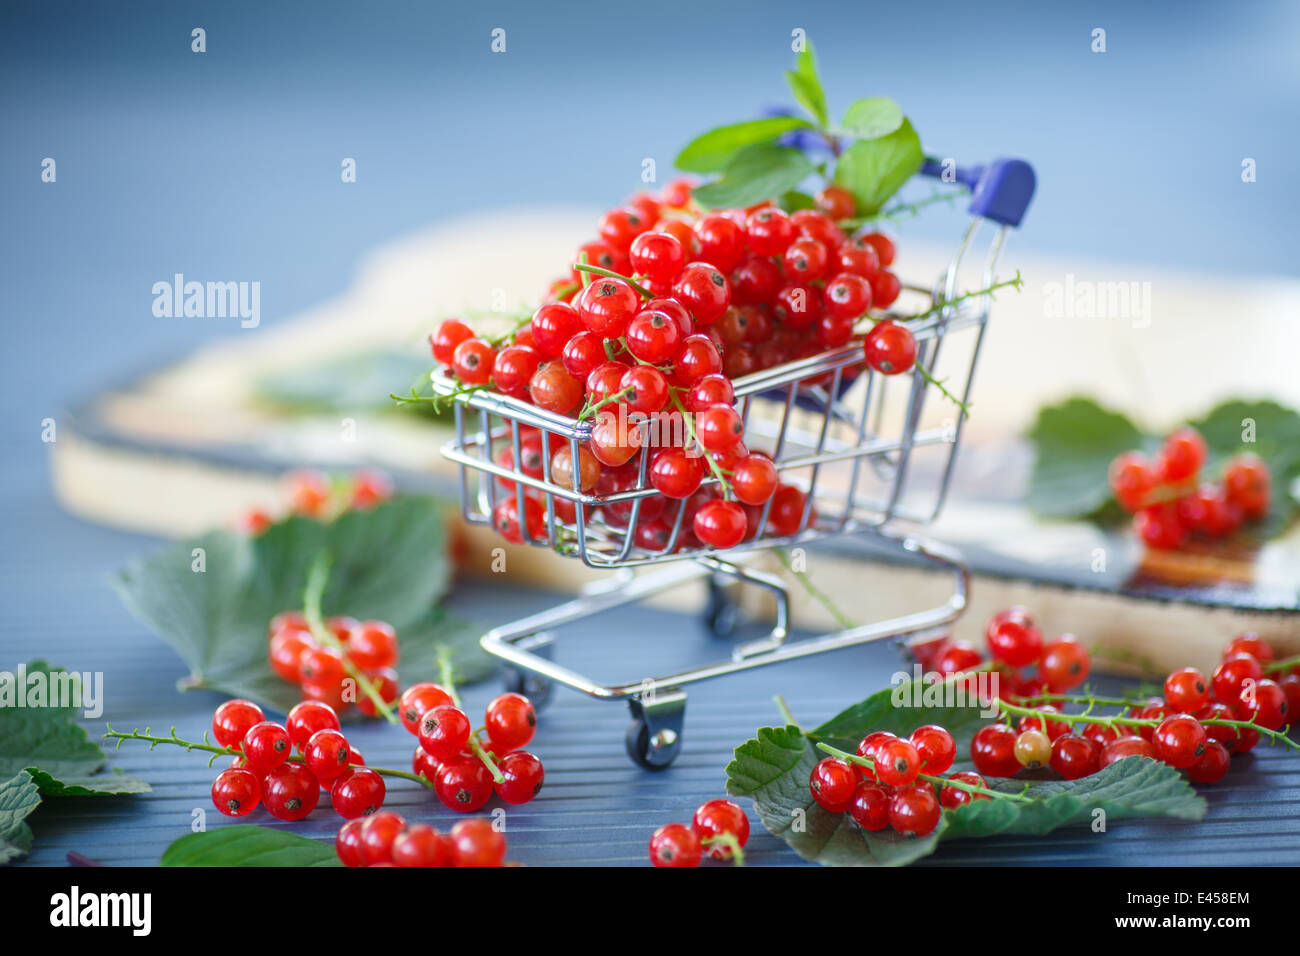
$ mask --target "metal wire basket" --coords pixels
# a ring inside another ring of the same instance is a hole
[[[548,412],[510,396],[485,390],[465,394],[454,379],[438,371],[431,377],[435,392],[454,398],[455,437],[441,453],[458,464],[461,514],[471,523],[486,525],[501,498],[512,495],[522,516],[527,493],[545,507],[545,528],[528,543],[580,559],[589,567],[619,572],[563,606],[493,630],[481,640],[485,649],[509,663],[511,685],[543,700],[555,681],[595,697],[627,700],[635,717],[626,739],[631,758],[650,769],[666,768],[680,751],[685,700],[682,685],[750,668],[885,638],[917,638],[949,625],[966,606],[967,575],[959,557],[946,547],[892,527],[895,520],[922,525],[938,516],[950,486],[992,299],[991,294],[964,295],[962,289],[989,289],[1008,228],[1019,224],[1034,190],[1033,170],[1021,160],[999,160],[984,166],[956,170],[955,179],[972,190],[971,220],[946,268],[932,284],[904,284],[902,302],[918,306],[911,312],[897,307],[891,317],[906,319],[918,343],[917,368],[892,378],[868,368],[859,342],[748,375],[733,382],[748,448],[769,452],[784,482],[801,488],[806,501],[796,529],[779,535],[767,526],[772,500],[763,506],[755,535],[723,553],[691,542],[683,527],[686,508],[677,508],[666,547],[656,551],[638,545],[634,530],[647,499],[658,494],[646,476],[648,455],[642,455],[635,487],[606,495],[582,492],[576,467],[571,486],[559,484],[549,473],[552,453],[567,443],[575,463],[594,423]],[[618,685],[603,685],[549,660],[552,629],[636,601],[700,578],[741,582],[768,590],[776,599],[775,625],[765,638],[737,646],[729,659],[710,666]],[[805,544],[828,535],[867,534],[889,549],[918,557],[951,573],[954,582],[949,600],[927,611],[788,643],[788,594],[783,580],[745,565],[744,552]],[[522,468],[525,429],[537,429],[541,443],[541,468]],[[942,365],[945,388],[959,403],[938,392],[935,375]],[[970,286],[962,285],[972,259],[980,261]],[[944,168],[931,161],[921,174],[940,177]],[[671,565],[646,574],[632,571],[643,565]]]

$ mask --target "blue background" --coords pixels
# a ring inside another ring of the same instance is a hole
[[[76,668],[109,670],[110,717],[126,722],[200,724],[212,701],[170,695],[180,662],[131,620],[104,585],[104,575],[149,541],[86,525],[59,512],[50,497],[39,422],[109,383],[216,336],[241,334],[235,322],[169,321],[151,315],[151,284],[180,271],[198,279],[260,280],[265,325],[344,289],[361,253],[393,235],[457,213],[532,202],[611,204],[638,187],[642,158],[655,157],[663,182],[677,148],[696,132],[784,101],[791,29],[801,26],[815,40],[835,112],[860,95],[891,95],[906,107],[930,152],[969,161],[1014,154],[1034,161],[1041,183],[1025,241],[1035,249],[1216,272],[1295,274],[1296,155],[1300,155],[1300,5],[1289,3],[904,4],[610,3],[7,3],[0,7],[0,251],[4,309],[0,491],[6,546],[0,554],[0,665],[41,654]],[[813,720],[859,696],[894,666],[882,647],[860,655],[861,677],[819,686],[816,667],[702,688],[682,767],[649,782],[621,756],[622,714],[568,694],[538,746],[555,776],[536,838],[519,843],[525,860],[638,861],[649,830],[718,791],[728,749],[771,714],[767,696],[781,689]],[[1243,862],[1294,862],[1295,827],[1265,801],[1295,797],[1295,762],[1266,758],[1217,796],[1214,821],[1196,830],[1202,844],[1171,844],[1187,827],[1146,827],[1102,843],[1081,835],[1050,844],[954,850],[951,859],[1155,862],[1239,851]],[[118,862],[154,860],[197,802],[209,773],[172,754],[122,761],[160,786],[157,801],[85,803],[40,811],[36,862],[59,863],[66,848],[99,852]],[[591,834],[588,841],[545,837],[562,820]],[[1242,184],[1239,166],[1246,155],[1258,160],[1259,182]],[[358,183],[340,183],[341,158],[357,158]],[[491,28],[507,29],[507,53],[490,53]],[[1090,53],[1092,28],[1106,28],[1108,53]],[[190,52],[190,29],[207,29],[207,53]],[[40,161],[56,158],[58,183],[41,182]],[[951,233],[943,218],[906,229]],[[769,840],[767,859],[789,859]],[[673,629],[645,618],[647,633]],[[468,593],[470,611],[490,596]],[[91,830],[102,818],[120,829]],[[715,653],[692,643],[692,657]]]

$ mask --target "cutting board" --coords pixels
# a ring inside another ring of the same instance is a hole
[[[1020,503],[1033,455],[1020,437],[1040,404],[1084,392],[1158,430],[1230,397],[1268,397],[1300,407],[1300,380],[1289,365],[1300,351],[1300,322],[1282,320],[1300,299],[1300,281],[1179,275],[1141,267],[1046,257],[1029,252],[1029,237],[1015,236],[1002,257],[1001,276],[1021,270],[1026,287],[999,294],[980,361],[972,410],[950,500],[926,534],[961,549],[974,574],[971,607],[953,633],[975,639],[991,611],[1012,602],[1031,606],[1048,632],[1074,632],[1114,667],[1155,671],[1188,663],[1210,664],[1226,639],[1247,628],[1265,634],[1294,653],[1300,650],[1300,529],[1255,550],[1232,545],[1176,554],[1146,553],[1125,530],[1105,531],[1088,523],[1038,522]],[[366,464],[386,468],[405,486],[454,493],[453,471],[437,452],[448,430],[436,420],[391,407],[384,395],[409,389],[426,363],[425,337],[441,316],[470,315],[486,331],[535,297],[590,232],[598,210],[544,208],[478,215],[395,240],[370,255],[348,292],[305,313],[252,328],[81,403],[63,416],[51,456],[55,493],[66,508],[93,521],[171,536],[229,523],[250,507],[281,508],[278,474],[303,464],[341,472]],[[810,561],[809,574],[855,622],[905,613],[944,599],[947,582],[933,573],[873,556],[869,541],[834,539]],[[541,549],[517,549],[510,560],[510,582],[574,591],[597,574]],[[1082,317],[1078,291],[1118,282],[1144,287],[1142,314],[1108,318]],[[902,234],[899,268],[905,279],[928,286],[947,260],[951,247]],[[502,543],[497,537],[467,530],[468,572],[488,568],[487,550]],[[796,621],[810,628],[833,628],[831,615],[796,589]],[[694,606],[704,599],[696,593],[669,600]],[[1221,335],[1223,316],[1232,315],[1234,336]]]

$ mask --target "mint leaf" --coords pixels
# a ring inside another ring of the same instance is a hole
[[[700,203],[712,207],[727,207],[748,206],[783,194],[797,186],[813,172],[813,165],[800,151],[767,144],[761,144],[744,148],[736,154],[726,167],[720,179],[696,188],[692,193]]]
[[[922,838],[906,838],[891,831],[867,832],[857,827],[848,814],[834,814],[820,808],[811,797],[807,781],[815,764],[825,756],[798,727],[760,728],[753,738],[736,748],[734,758],[726,769],[728,794],[752,799],[764,826],[807,860],[833,866],[900,866],[933,853],[943,840],[1017,834],[1041,835],[1063,826],[1090,823],[1096,810],[1103,809],[1108,820],[1132,817],[1163,816],[1191,820],[1201,819],[1206,810],[1205,802],[1177,771],[1160,762],[1141,758],[1122,760],[1091,776],[1072,781],[990,781],[990,788],[1010,793],[1024,793],[1031,800],[1023,803],[1004,800],[977,801],[944,813],[936,830]],[[873,709],[864,702],[822,726],[847,728],[851,712],[864,721]],[[894,727],[915,727],[926,721],[918,714],[897,716]],[[886,720],[867,729],[890,729]]]
[[[868,140],[879,138],[894,132],[901,126],[905,118],[901,109],[897,103],[886,97],[862,98],[852,103],[844,115],[843,126],[845,132],[857,139]]]
[[[41,798],[36,785],[27,773],[21,772],[0,784],[0,864],[7,863],[29,853],[32,845],[32,832],[25,819],[40,805]]]
[[[801,118],[781,116],[748,121],[716,128],[699,136],[684,147],[675,160],[675,164],[680,170],[703,173],[710,173],[722,171],[738,151],[744,147],[772,141],[793,130],[811,128],[810,124]]]
[[[909,121],[905,117],[900,126],[891,133],[874,139],[859,140],[842,153],[837,162],[833,179],[834,183],[850,191],[856,199],[859,215],[871,215],[878,211],[921,166],[924,158],[919,138]]]
[[[493,671],[492,659],[478,646],[478,630],[436,607],[447,588],[449,578],[443,503],[426,496],[400,496],[369,511],[349,511],[328,524],[301,517],[289,517],[254,539],[220,530],[172,546],[133,562],[117,575],[113,583],[129,610],[178,652],[192,672],[181,687],[214,689],[286,711],[300,699],[299,689],[274,675],[267,662],[267,625],[274,614],[301,606],[308,568],[323,549],[333,558],[323,602],[324,614],[387,620],[398,632],[401,654],[397,669],[404,684],[438,678],[438,649],[448,650],[458,679],[467,682],[482,679]],[[193,571],[195,548],[203,549],[205,571]]]
[[[176,840],[164,852],[159,865],[166,867],[328,867],[341,865],[332,844],[310,839],[281,829],[254,825],[230,825],[207,831],[189,834]]]
[[[1104,409],[1088,398],[1073,397],[1058,405],[1042,407],[1028,434],[1036,452],[1028,494],[1028,506],[1039,516],[1051,518],[1075,518],[1097,515],[1111,499],[1107,471],[1114,457],[1126,451],[1142,447],[1145,437],[1125,415]]]
[[[796,99],[814,118],[819,126],[824,127],[828,126],[828,113],[825,94],[819,75],[815,55],[811,41],[807,41],[803,50],[797,58],[795,70],[786,72],[787,79],[792,92]]]

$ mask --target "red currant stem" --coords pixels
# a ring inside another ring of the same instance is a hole
[[[801,727],[793,715],[786,701],[783,696],[778,694],[774,698],[775,703],[786,722],[787,726]]]
[[[1142,498],[1139,509],[1176,501],[1195,491],[1198,484],[1198,479],[1194,477],[1186,481],[1179,483],[1169,483],[1159,485]]]
[[[678,396],[669,388],[669,397],[676,410],[681,414],[687,430],[690,442],[699,448],[710,470],[717,479],[725,500],[734,500],[731,485],[719,464],[713,459],[698,441],[695,430],[694,416],[688,412]]]
[[[1286,658],[1263,665],[1263,669],[1265,673],[1276,673],[1293,667],[1300,666],[1300,655]]]
[[[917,779],[946,787],[950,786],[964,791],[986,795],[992,798],[1009,800],[1022,803],[1032,802],[1032,798],[1027,797],[1022,794],[1014,794],[997,791],[938,775],[918,773]],[[816,746],[820,750],[834,757],[874,770],[874,763],[871,759],[843,751],[820,741]]]
[[[530,314],[521,318],[517,319],[516,323],[509,331],[505,332],[498,336],[487,339],[488,344],[495,349],[500,347],[503,343],[512,342],[520,329],[531,322],[532,315]]]
[[[730,849],[730,860],[737,866],[745,866],[745,859],[743,847],[735,835],[729,832],[723,832],[704,838],[701,842],[706,849],[715,846],[721,846]]]
[[[1023,280],[1018,269],[1013,279],[995,282],[987,287],[977,290],[961,293],[953,298],[940,303],[923,312],[905,316],[896,317],[897,321],[909,322],[937,315],[945,309],[966,300],[992,294],[997,290],[1007,287],[1013,287],[1019,290],[1023,287]]]
[[[1148,727],[1153,728],[1159,726],[1163,719],[1123,717],[1119,715],[1107,716],[1085,714],[1066,714],[1056,713],[1044,715],[1042,711],[1012,704],[999,700],[995,703],[1008,718],[1013,714],[1037,718],[1046,717],[1053,721],[1069,723],[1091,723],[1112,728],[1119,726]],[[1300,750],[1300,744],[1289,739],[1287,735],[1289,727],[1284,727],[1279,730],[1271,730],[1260,725],[1253,719],[1247,721],[1221,718],[1197,718],[1202,725],[1251,729],[1291,749]]]
[[[899,202],[870,216],[852,218],[838,221],[840,228],[852,232],[864,226],[883,220],[895,222],[916,217],[926,207],[942,202],[951,204],[954,200],[967,194],[963,188],[955,190],[936,190],[929,196],[914,202]]]
[[[630,386],[610,395],[593,404],[589,404],[582,409],[578,416],[579,420],[584,420],[592,416],[596,412],[607,405],[621,400],[636,390]]]
[[[1017,698],[1021,705],[1040,703],[1072,703],[1090,705],[1136,707],[1144,706],[1150,701],[1125,698],[1118,698],[1083,695],[1049,694],[1037,694],[1030,697]]]
[[[436,658],[439,670],[439,683],[447,692],[456,706],[461,708],[461,699],[456,689],[454,671],[450,655],[445,646],[440,644],[436,648]]]
[[[505,778],[490,754],[484,749],[479,739],[479,729],[471,733],[468,742],[472,751],[490,772],[496,784],[504,783]]]
[[[847,630],[857,626],[835,603],[832,598],[816,586],[806,572],[795,570],[788,554],[782,548],[774,549],[778,559],[786,570],[795,577],[808,595],[822,605],[835,619],[841,628]]]
[[[436,395],[424,396],[417,393],[414,387],[411,388],[411,393],[409,397],[390,393],[390,398],[399,403],[410,404],[429,403],[435,412],[441,412],[450,407],[457,396],[472,394],[476,392],[490,390],[490,386],[484,385],[475,385],[473,386],[459,386],[451,392],[445,395]]]
[[[121,749],[122,743],[127,740],[140,740],[150,742],[150,751],[160,744],[176,745],[182,747],[188,752],[196,750],[212,753],[212,757],[209,761],[209,767],[218,756],[241,757],[241,753],[233,748],[223,747],[206,742],[196,742],[184,740],[177,735],[175,726],[171,728],[170,736],[164,737],[150,735],[150,728],[146,727],[143,733],[135,729],[129,734],[112,730],[111,724],[106,723],[107,731],[103,736],[108,739],[117,739],[117,749]],[[381,775],[401,778],[419,783],[427,789],[433,789],[433,784],[425,779],[410,772],[394,769],[371,766],[367,768]],[[305,760],[302,756],[292,755],[287,758],[288,762],[304,764]]]
[[[588,288],[592,281],[592,277],[590,273],[582,269],[578,269],[580,273],[579,277],[582,289]],[[582,252],[579,258],[579,263],[574,267],[582,266],[584,267],[589,265],[588,253]]]
[[[322,549],[316,555],[309,570],[303,597],[303,615],[313,636],[321,645],[333,648],[340,653],[346,673],[355,680],[357,684],[375,706],[377,712],[389,722],[395,724],[400,720],[371,681],[346,655],[344,646],[324,623],[321,610],[321,600],[329,575],[331,560],[328,550]]]
[[[914,369],[918,372],[932,385],[939,389],[940,392],[952,402],[962,409],[963,414],[969,414],[969,403],[963,401],[959,399],[948,390],[944,384],[944,380],[940,380],[934,377],[932,373],[923,365],[918,363],[914,365]]]
[[[654,297],[653,293],[646,289],[632,278],[610,270],[580,262],[574,265],[575,270],[609,278],[619,279],[627,283],[644,298],[649,299]]]

